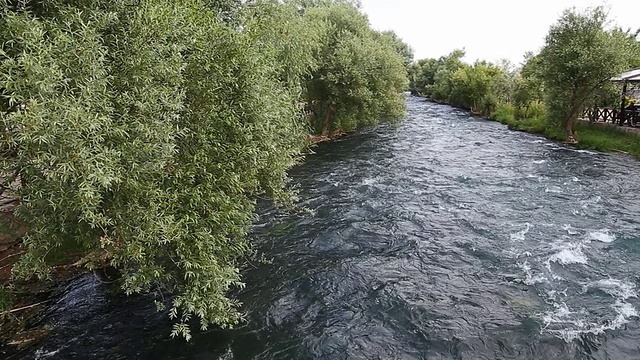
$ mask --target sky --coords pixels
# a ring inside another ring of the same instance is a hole
[[[415,60],[445,55],[458,48],[464,48],[467,55],[464,60],[470,62],[480,59],[492,61],[509,60],[515,65],[521,65],[526,51],[538,52],[544,44],[544,40],[550,26],[555,23],[565,9],[575,7],[582,9],[591,6],[603,5],[608,9],[609,17],[612,22],[625,28],[640,29],[640,0],[532,0],[526,1],[516,0],[361,0],[363,10],[368,16],[373,27],[378,30],[392,30],[414,49]]]

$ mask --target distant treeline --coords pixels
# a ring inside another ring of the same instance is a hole
[[[574,142],[573,123],[586,107],[597,106],[621,107],[621,89],[610,82],[610,78],[626,70],[640,66],[640,44],[637,31],[609,27],[605,11],[599,7],[580,12],[574,9],[566,10],[561,17],[550,29],[543,47],[539,53],[527,53],[523,65],[516,67],[506,61],[496,64],[484,61],[478,61],[471,65],[461,61],[465,54],[463,50],[456,50],[447,56],[436,59],[417,60],[410,68],[410,87],[413,91],[437,101],[468,109],[476,113],[495,118],[515,128],[537,132],[553,131],[564,128],[567,140]]]

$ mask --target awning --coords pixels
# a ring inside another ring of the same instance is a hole
[[[640,68],[628,71],[610,79],[611,81],[616,82],[640,83]]]

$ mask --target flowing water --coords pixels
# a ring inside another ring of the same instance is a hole
[[[409,97],[407,119],[398,130],[384,127],[320,146],[291,174],[300,191],[300,205],[309,210],[286,215],[265,207],[252,233],[258,249],[273,261],[267,264],[253,264],[245,270],[246,289],[235,294],[243,303],[248,322],[232,331],[216,330],[196,334],[191,343],[168,339],[171,323],[143,297],[121,297],[90,276],[75,278],[49,311],[46,323],[54,326],[49,337],[35,347],[12,358],[66,359],[70,358],[229,359],[640,359],[639,293],[640,270],[640,162],[626,156],[569,149],[536,136],[507,130],[503,125],[478,118],[448,107]]]

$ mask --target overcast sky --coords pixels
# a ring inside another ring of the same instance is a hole
[[[446,55],[456,48],[465,48],[467,54],[465,61],[472,62],[477,59],[495,61],[506,58],[516,65],[520,64],[526,51],[538,51],[543,44],[549,28],[559,17],[564,9],[574,7],[583,8],[596,5],[605,5],[609,10],[610,20],[625,28],[640,29],[640,0],[610,0],[604,1],[578,0],[438,0],[361,0],[363,10],[368,16],[373,27],[379,30],[393,30],[414,49],[416,59]]]

